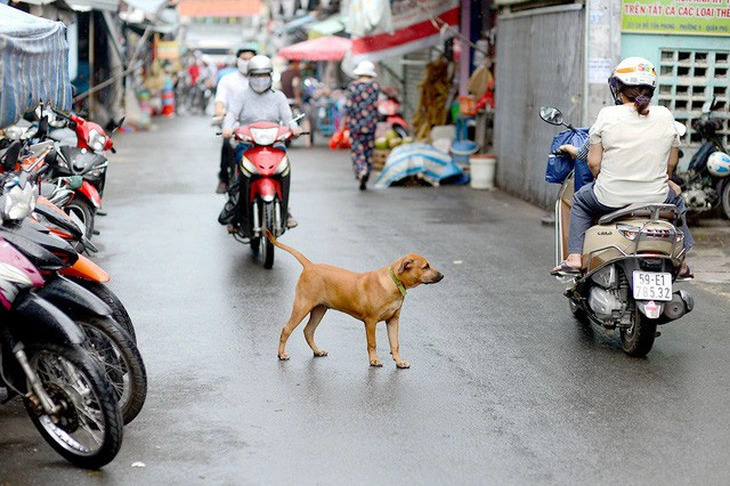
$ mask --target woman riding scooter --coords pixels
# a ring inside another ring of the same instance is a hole
[[[588,164],[596,179],[594,183],[582,187],[573,197],[568,244],[568,257],[550,272],[554,275],[573,275],[582,273],[582,252],[585,233],[595,218],[633,203],[666,203],[676,205],[684,216],[686,210],[683,201],[677,194],[678,190],[670,185],[669,179],[678,161],[679,138],[675,128],[672,114],[663,106],[649,106],[657,83],[656,69],[653,64],[644,58],[632,57],[624,60],[616,67],[607,83],[617,106],[606,107],[601,110],[595,123],[590,130]],[[686,223],[680,228],[684,234],[684,246],[688,251],[694,243]],[[687,279],[693,276],[685,264],[678,278]]]

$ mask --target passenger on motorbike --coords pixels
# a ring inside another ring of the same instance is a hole
[[[686,208],[669,179],[678,161],[679,136],[676,131],[672,114],[663,106],[650,106],[651,99],[657,84],[657,77],[654,65],[644,58],[631,57],[624,60],[616,67],[608,81],[612,95],[617,106],[606,107],[601,110],[596,121],[590,130],[588,164],[596,179],[594,183],[584,186],[574,194],[570,222],[567,259],[552,270],[552,274],[581,272],[583,243],[586,230],[592,226],[596,218],[633,203],[662,203],[675,204],[685,216]],[[684,234],[684,246],[688,251],[694,242],[687,226],[685,221],[680,228]],[[684,265],[678,278],[686,279],[692,276],[688,266]]]
[[[248,61],[256,55],[256,50],[249,48],[242,48],[237,51],[236,58],[236,70],[220,77],[217,85],[215,97],[215,112],[214,123],[220,126],[232,100],[238,93],[246,89],[248,85]],[[219,183],[215,193],[222,194],[227,191],[229,182],[229,172],[234,163],[234,151],[229,138],[224,138],[222,146],[221,155],[219,177]]]
[[[224,118],[222,134],[224,138],[231,139],[235,126],[243,126],[262,121],[280,123],[289,127],[295,136],[301,135],[302,130],[293,119],[292,112],[285,95],[281,92],[272,88],[272,82],[273,64],[268,56],[258,55],[250,59],[248,66],[248,74],[249,86],[233,97],[229,105],[229,109]],[[235,162],[240,163],[244,152],[251,146],[246,143],[239,143],[235,148]],[[288,200],[289,182],[291,175],[284,176],[283,185],[285,193],[283,199]],[[297,222],[289,213],[286,224],[289,229],[297,226]],[[282,142],[280,148],[286,149]],[[235,229],[229,227],[229,231]]]

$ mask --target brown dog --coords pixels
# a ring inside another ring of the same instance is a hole
[[[368,353],[370,365],[380,367],[382,363],[376,353],[376,323],[386,321],[391,354],[398,368],[409,368],[410,364],[400,358],[398,339],[399,317],[407,289],[423,284],[436,283],[443,279],[443,274],[431,268],[428,261],[419,255],[408,254],[398,259],[391,265],[372,272],[358,273],[328,265],[312,263],[298,251],[278,242],[267,229],[267,237],[276,246],[292,254],[304,267],[297,284],[292,313],[290,318],[282,330],[278,350],[279,360],[289,360],[289,355],[286,351],[286,342],[293,331],[309,313],[309,320],[304,329],[305,339],[317,357],[326,356],[327,352],[319,348],[314,342],[314,332],[328,309],[334,309],[348,314],[364,322],[366,331]]]

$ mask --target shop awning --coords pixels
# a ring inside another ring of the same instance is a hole
[[[344,31],[347,22],[347,18],[343,16],[337,15],[322,21],[309,24],[306,28],[309,33],[309,38],[314,39],[319,37],[330,36]]]
[[[455,27],[459,25],[459,0],[426,0],[417,2],[417,7],[413,9],[412,2],[393,0],[391,4],[392,14],[391,32],[378,29],[361,37],[352,39],[352,59],[354,63],[364,60],[376,61],[395,56],[401,56],[407,53],[437,45],[447,38],[453,36],[453,30],[449,26]],[[358,24],[357,18],[353,23]]]
[[[24,112],[34,109],[41,99],[61,109],[69,109],[71,101],[71,87],[68,71],[68,45],[65,38],[66,28],[62,23],[51,21],[30,15],[13,8],[0,4],[0,128],[12,124],[18,120]]]
[[[327,61],[340,61],[349,50],[351,46],[351,40],[346,38],[334,36],[327,36],[301,42],[284,48],[278,51],[278,55],[287,59],[294,60]]]

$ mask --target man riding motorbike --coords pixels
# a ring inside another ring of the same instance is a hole
[[[648,107],[658,82],[654,65],[644,58],[632,57],[624,60],[616,67],[608,81],[616,106],[606,107],[601,110],[595,123],[590,129],[588,163],[591,171],[596,178],[595,182],[584,186],[574,194],[571,212],[567,259],[552,270],[551,274],[579,274],[582,270],[582,251],[585,232],[592,225],[595,218],[632,203],[665,203],[677,206],[682,214],[686,214],[686,206],[668,181],[678,161],[679,137],[675,129],[673,115],[663,106]],[[684,244],[687,251],[693,244],[693,240],[685,221],[681,228],[684,235]],[[686,279],[692,276],[688,266],[684,265],[678,278]]]
[[[302,134],[302,130],[293,119],[292,113],[286,97],[282,92],[272,88],[272,81],[273,65],[269,57],[262,55],[256,55],[249,60],[248,67],[248,87],[235,95],[229,104],[229,109],[224,117],[222,134],[225,139],[231,139],[235,126],[243,126],[262,121],[267,121],[288,126],[296,137]],[[236,163],[240,163],[244,152],[249,148],[249,144],[241,142],[235,147],[234,156]],[[291,175],[287,174],[283,179],[283,198],[288,202],[289,183]],[[294,228],[298,223],[289,212],[286,224],[287,228]],[[227,204],[224,209],[224,213],[235,209],[232,204]],[[223,221],[227,219],[223,213],[218,220]],[[229,231],[237,231],[229,225]],[[280,148],[284,149],[283,142]]]
[[[249,48],[242,48],[237,51],[236,58],[236,70],[222,76],[217,84],[215,99],[215,116],[214,123],[221,124],[230,104],[235,95],[248,87],[248,81],[247,77],[249,60],[256,55],[256,50]],[[222,145],[218,186],[215,193],[222,194],[227,191],[229,182],[229,172],[234,164],[234,151],[229,139],[224,137]]]

